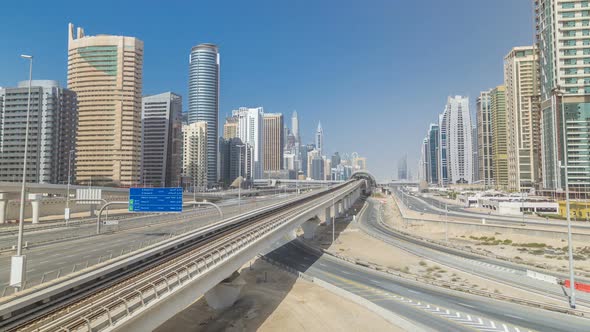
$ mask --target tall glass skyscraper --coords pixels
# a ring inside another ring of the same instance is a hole
[[[201,44],[192,48],[189,61],[189,84],[188,107],[188,124],[200,121],[207,122],[207,182],[210,186],[218,182],[218,169],[217,164],[218,158],[218,125],[219,103],[219,81],[220,59],[217,45],[212,44]]]

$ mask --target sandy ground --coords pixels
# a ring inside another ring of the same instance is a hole
[[[547,302],[552,300],[499,283],[475,276],[455,269],[440,265],[434,262],[409,253],[391,245],[385,243],[368,235],[361,230],[356,222],[336,222],[336,232],[338,236],[335,244],[331,245],[331,226],[320,225],[316,233],[316,238],[309,241],[313,244],[348,257],[361,260],[402,272],[420,276],[426,278],[452,282],[461,286],[475,288],[480,290],[533,300]],[[390,208],[390,214],[385,218],[393,218],[393,212]],[[558,301],[554,301],[555,304],[562,304]]]
[[[367,309],[348,300],[342,298],[308,281],[300,279],[261,260],[256,260],[252,265],[252,270],[245,266],[241,271],[241,275],[247,283],[242,290],[238,300],[231,308],[215,311],[208,306],[204,298],[199,299],[186,309],[158,328],[155,332],[182,331],[302,331],[403,331]],[[265,283],[264,278],[265,272],[267,278]]]
[[[567,241],[564,233],[552,239],[523,235],[504,235],[500,232],[494,232],[481,230],[475,231],[461,231],[454,229],[453,224],[448,223],[449,241],[453,244],[504,257],[521,261],[547,270],[568,273]],[[426,224],[417,222],[407,225],[400,221],[401,217],[392,199],[384,200],[386,215],[392,215],[391,223],[394,227],[423,237],[441,241],[445,239],[445,224],[441,222],[440,225]],[[574,240],[574,267],[577,274],[586,277],[590,277],[590,244]],[[419,218],[419,213],[405,209],[404,214]],[[527,225],[528,229],[545,229],[541,226]],[[441,217],[425,214],[424,216],[433,219]],[[586,229],[579,232],[587,232]]]

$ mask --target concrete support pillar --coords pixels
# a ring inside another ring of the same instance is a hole
[[[331,211],[332,207],[330,206],[325,209],[325,221],[326,225],[331,225],[332,221],[331,215]]]
[[[318,226],[318,221],[316,217],[313,218],[308,220],[304,222],[301,226],[304,232],[304,239],[313,239],[315,235],[315,232]]]
[[[7,212],[8,208],[8,194],[6,193],[0,193],[0,224],[4,224],[6,221]]]
[[[224,280],[220,283],[208,291],[204,295],[208,305],[212,308],[216,310],[223,309],[227,308],[231,306],[235,303],[239,296],[242,288],[246,282],[242,279],[237,271],[228,278]]]
[[[41,194],[29,194],[28,197],[31,203],[32,209],[32,223],[35,224],[39,223],[40,206],[43,195]]]

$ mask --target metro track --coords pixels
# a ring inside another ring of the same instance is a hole
[[[263,208],[268,210],[256,213],[256,211],[205,227],[199,230],[200,235],[189,240],[175,248],[148,258],[134,265],[127,266],[99,279],[84,285],[73,291],[47,303],[40,303],[25,308],[8,319],[0,320],[0,329],[11,331],[58,331],[62,330],[75,331],[90,325],[92,320],[117,319],[110,316],[110,310],[116,311],[117,307],[126,306],[126,301],[137,296],[138,289],[147,289],[153,287],[153,297],[159,297],[158,291],[162,286],[162,276],[175,274],[178,282],[182,282],[183,278],[174,270],[184,266],[186,270],[185,279],[190,273],[190,266],[198,263],[195,257],[208,257],[217,250],[243,235],[261,228],[280,219],[285,220],[298,213],[304,208],[311,205],[315,199],[346,187],[349,183],[320,192],[313,192],[302,198],[298,197],[287,202],[277,203],[275,209]],[[142,301],[154,300],[142,297]]]

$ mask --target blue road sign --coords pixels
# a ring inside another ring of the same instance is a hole
[[[130,188],[129,195],[129,212],[182,212],[183,193],[182,188],[178,187],[179,188]]]

